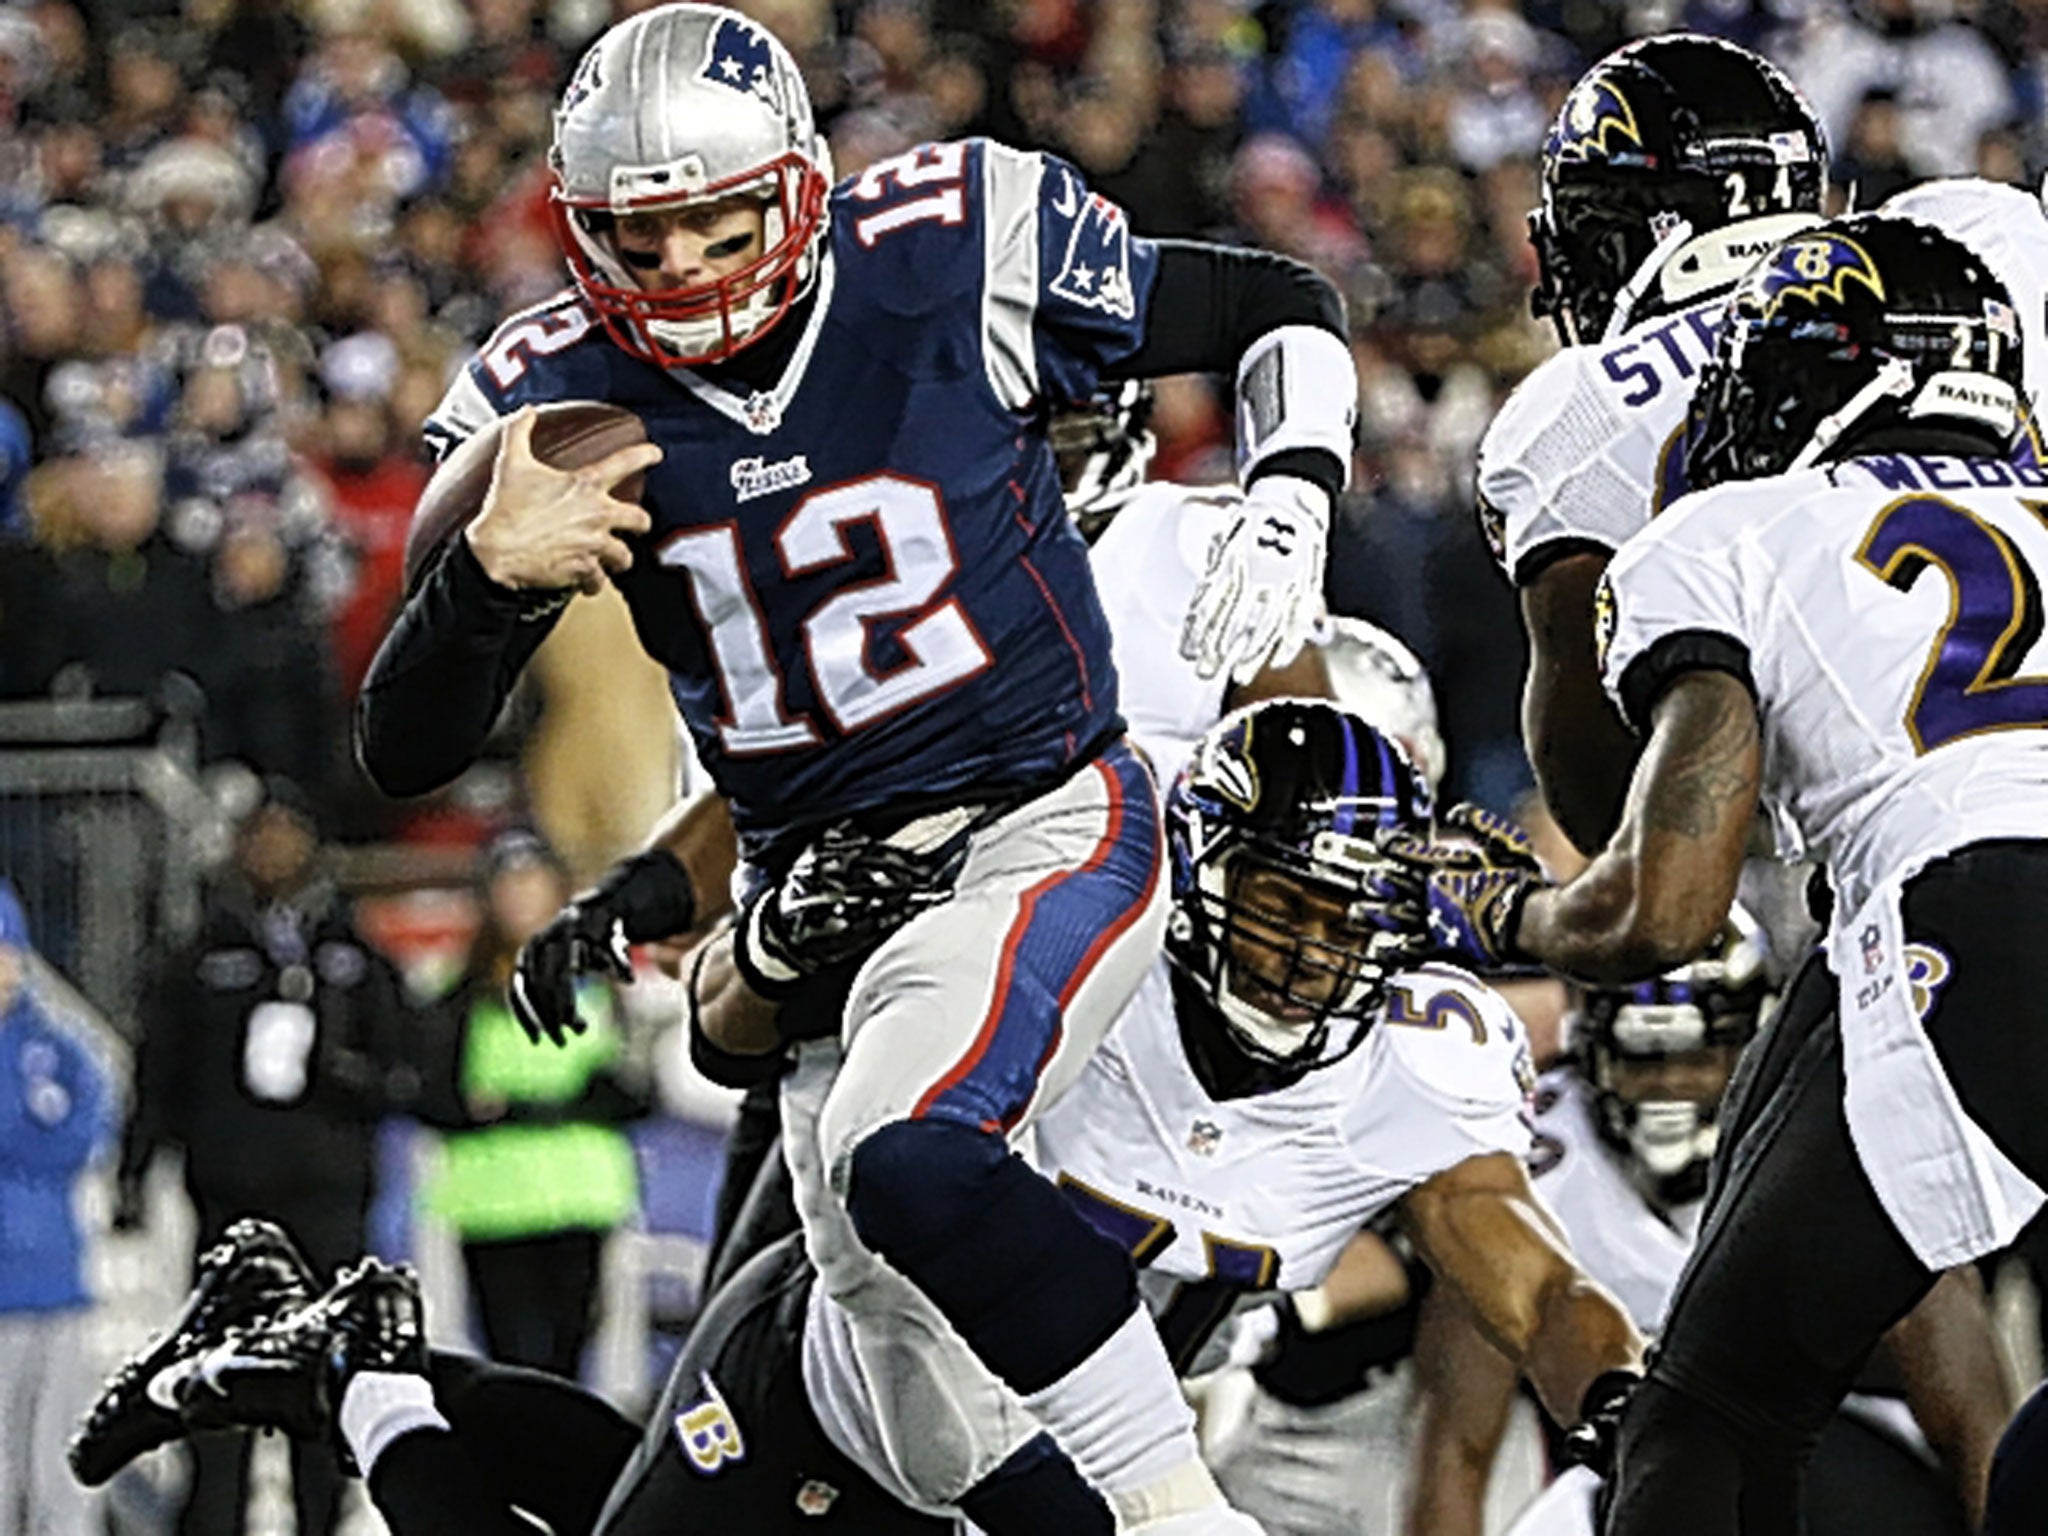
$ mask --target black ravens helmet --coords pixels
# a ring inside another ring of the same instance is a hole
[[[1540,260],[1534,312],[1550,316],[1565,344],[1592,343],[1642,317],[1686,304],[1732,284],[1769,245],[1820,214],[1829,159],[1824,130],[1809,105],[1780,71],[1755,53],[1718,39],[1679,32],[1634,42],[1608,55],[1581,77],[1564,102],[1542,150],[1542,202],[1530,215],[1531,237]]]
[[[1718,1135],[1718,1112],[1737,1058],[1756,1033],[1768,995],[1765,952],[1758,932],[1739,910],[1718,944],[1698,961],[1634,986],[1587,991],[1571,1024],[1572,1063],[1590,1086],[1598,1132],[1622,1155],[1638,1188],[1669,1207],[1701,1196]]]
[[[1388,846],[1430,834],[1433,808],[1426,783],[1400,747],[1355,716],[1322,701],[1282,698],[1235,712],[1205,734],[1167,798],[1166,816],[1173,900],[1165,951],[1175,970],[1176,1010],[1192,1063],[1211,1091],[1225,1096],[1270,1090],[1344,1056],[1362,1041],[1388,978],[1420,957],[1427,945],[1420,896],[1407,866],[1388,856]]]
[[[1933,226],[1896,217],[1868,215],[1828,222],[1786,240],[1750,271],[1731,296],[1716,351],[1692,399],[1685,472],[1692,488],[1786,472],[1865,449],[1879,436],[1893,447],[1988,453],[2007,452],[2024,422],[2021,333],[2008,289],[1968,248]]]
[[[1092,542],[1112,516],[1144,481],[1157,444],[1150,427],[1155,395],[1149,380],[1105,381],[1087,400],[1053,414],[1048,432],[1070,513],[1074,516],[1085,538]]]

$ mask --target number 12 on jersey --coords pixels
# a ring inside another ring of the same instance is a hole
[[[819,706],[841,734],[857,731],[967,681],[992,664],[992,658],[957,598],[937,599],[959,568],[939,491],[928,483],[883,473],[819,491],[802,500],[774,533],[781,574],[791,580],[853,560],[845,530],[862,522],[872,524],[886,569],[878,578],[845,584],[814,607],[800,625],[804,659]],[[680,533],[661,546],[660,561],[685,572],[727,706],[717,723],[723,749],[736,757],[815,747],[821,739],[812,720],[789,712],[765,617],[748,574],[737,528],[729,521]],[[883,673],[869,663],[870,625],[890,619],[906,619],[895,638],[909,659]]]

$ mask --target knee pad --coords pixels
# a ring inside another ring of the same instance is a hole
[[[859,1239],[927,1296],[989,1368],[1017,1392],[1035,1392],[1064,1375],[1116,1331],[1137,1304],[1134,1274],[1125,1251],[1095,1230],[1049,1182],[1033,1171],[998,1136],[943,1121],[900,1121],[879,1128],[856,1147],[849,1164],[847,1211]]]

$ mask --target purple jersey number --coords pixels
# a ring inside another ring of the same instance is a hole
[[[1157,1318],[1158,1331],[1176,1370],[1186,1372],[1217,1325],[1228,1315],[1240,1294],[1271,1289],[1278,1279],[1279,1255],[1267,1246],[1233,1242],[1205,1231],[1202,1235],[1209,1274],[1204,1280],[1179,1284]],[[1178,1232],[1174,1222],[1126,1204],[1063,1172],[1056,1182],[1094,1228],[1129,1252],[1137,1268],[1147,1267],[1170,1247]]]
[[[1928,567],[1939,568],[1951,586],[1950,612],[1915,688],[1903,724],[1922,755],[1956,740],[1987,731],[2048,726],[2048,677],[2016,675],[2020,663],[2042,632],[2042,600],[2035,575],[2005,534],[1964,507],[1936,496],[1911,496],[1893,502],[1878,515],[1857,552],[1858,562],[1895,589],[1908,592]]]

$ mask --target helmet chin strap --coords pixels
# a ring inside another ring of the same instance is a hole
[[[1628,281],[1617,293],[1602,339],[1603,344],[1616,338],[1628,328],[1630,315],[1668,261],[1692,236],[1691,222],[1680,217],[1658,242]]]
[[[1784,472],[1789,473],[1812,467],[1851,426],[1884,399],[1910,393],[1914,385],[1914,372],[1910,363],[1900,357],[1890,357],[1882,364],[1876,374],[1841,407],[1820,422],[1808,442],[1789,463]]]

